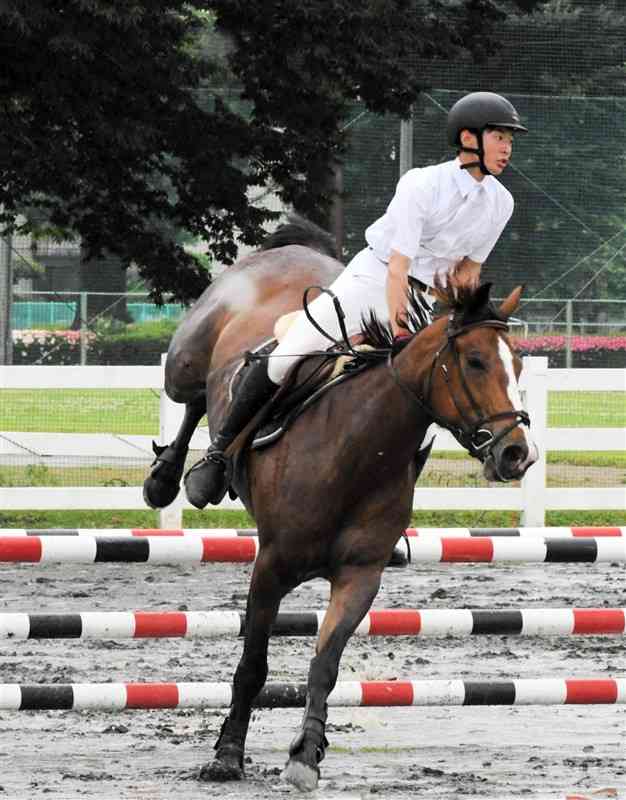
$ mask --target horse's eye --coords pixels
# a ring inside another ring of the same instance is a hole
[[[475,354],[472,354],[467,357],[467,363],[470,368],[478,370],[486,370],[486,365],[480,356]]]

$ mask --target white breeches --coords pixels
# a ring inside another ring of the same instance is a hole
[[[329,288],[339,300],[345,315],[344,323],[349,337],[361,331],[363,316],[368,317],[370,310],[374,311],[381,322],[386,323],[390,320],[386,296],[386,283],[387,269],[367,247],[356,255],[350,263]],[[302,356],[313,351],[327,349],[332,343],[312,326],[301,310],[268,360],[268,377],[279,385],[288,371]],[[327,294],[322,294],[308,305],[309,312],[321,328],[336,339],[341,339],[341,332],[332,298]]]

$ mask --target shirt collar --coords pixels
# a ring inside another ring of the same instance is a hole
[[[461,168],[461,161],[457,158],[452,162],[454,166],[453,171],[454,180],[463,198],[466,198],[469,194],[474,193],[481,192],[483,189],[489,191],[494,177],[490,175],[485,176],[483,181],[478,181],[470,175],[468,171]]]

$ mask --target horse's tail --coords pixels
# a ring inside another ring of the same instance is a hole
[[[261,246],[260,250],[268,250],[295,244],[308,247],[338,260],[339,255],[334,237],[328,232],[310,221],[292,212],[287,216],[287,221],[281,225],[265,239]]]

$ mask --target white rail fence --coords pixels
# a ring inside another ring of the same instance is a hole
[[[626,451],[626,428],[549,428],[547,424],[548,392],[571,391],[623,391],[626,403],[626,369],[548,369],[546,357],[526,357],[520,382],[525,406],[531,416],[533,437],[541,449],[541,459],[531,468],[519,487],[454,488],[416,487],[413,508],[427,510],[520,510],[522,526],[544,526],[546,510],[596,510],[613,509],[626,511],[626,487],[600,488],[555,488],[546,486],[546,452],[551,450],[568,451]],[[163,392],[163,367],[37,366],[2,366],[0,370],[0,403],[3,389],[151,389],[160,392],[160,423],[159,440],[163,443],[172,441],[178,429],[185,408],[171,402]],[[0,487],[0,508],[5,510],[144,509],[141,487],[67,487],[25,486],[21,487]],[[111,457],[101,435],[79,434],[36,434],[48,441],[47,458],[67,452],[62,445],[71,438],[84,437],[92,457]],[[181,493],[176,502],[160,513],[160,527],[181,527],[182,509],[191,508]],[[147,458],[150,437],[129,436],[115,437],[118,444],[137,456]],[[449,433],[440,430],[433,449],[448,451],[462,449]],[[10,457],[16,450],[17,433],[12,441],[10,433],[4,432],[0,436],[0,456]],[[208,443],[207,431],[199,430],[192,441],[192,449],[205,449]],[[224,499],[220,508],[241,508],[241,502]]]

